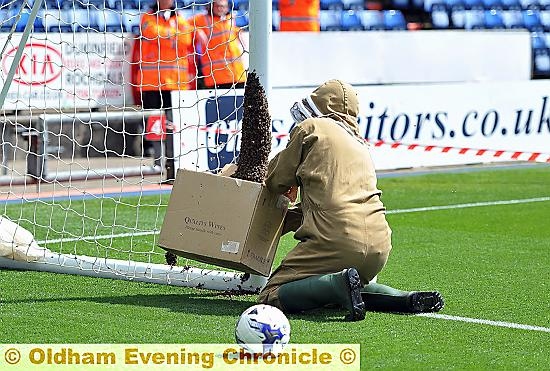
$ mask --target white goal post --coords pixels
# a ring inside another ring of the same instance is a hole
[[[162,184],[162,170],[156,169],[141,137],[147,134],[146,119],[163,112],[144,109],[133,103],[130,70],[138,61],[132,60],[132,47],[139,35],[141,14],[147,10],[146,1],[96,0],[37,0],[4,2],[0,6],[0,46],[3,52],[0,73],[3,85],[0,94],[1,163],[0,168],[0,215],[18,225],[12,237],[0,234],[0,254],[2,247],[25,252],[30,248],[30,242],[18,243],[17,231],[28,230],[34,237],[33,242],[44,248],[43,255],[36,259],[16,259],[0,256],[0,268],[73,274],[226,291],[257,293],[266,281],[265,277],[227,270],[180,258],[177,266],[165,265],[163,251],[156,244],[171,187]],[[249,46],[243,45],[241,58],[249,60],[248,70],[257,72],[268,96],[271,88],[269,74],[272,0],[254,0],[246,7],[232,8],[230,15],[240,21],[240,32],[248,32]],[[212,4],[206,1],[181,1],[175,1],[177,11],[188,18],[205,10]],[[0,232],[5,225],[0,217]],[[134,128],[141,125],[141,131]]]

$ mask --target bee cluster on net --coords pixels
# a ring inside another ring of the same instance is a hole
[[[244,106],[241,137],[241,145],[237,171],[231,177],[260,183],[264,181],[267,173],[268,159],[271,149],[271,117],[269,111],[267,97],[265,92],[256,73],[253,71],[248,74],[244,97]]]

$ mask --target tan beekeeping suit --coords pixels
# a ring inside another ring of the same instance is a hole
[[[377,179],[367,144],[363,141],[358,132],[357,119],[359,111],[357,95],[351,85],[337,80],[330,80],[315,90],[310,98],[323,116],[307,119],[299,124],[292,130],[287,147],[270,162],[266,184],[273,191],[283,193],[293,186],[300,186],[303,221],[295,236],[299,243],[285,258],[278,269],[272,274],[266,286],[260,294],[259,301],[278,306],[278,287],[285,283],[316,275],[338,272],[345,268],[353,267],[357,269],[363,282],[367,283],[384,267],[391,247],[391,231],[385,219],[385,209],[379,197],[381,193],[377,188]]]

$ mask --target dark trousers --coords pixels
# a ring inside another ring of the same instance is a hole
[[[162,147],[164,147],[165,155],[165,165],[168,181],[175,179],[174,156],[173,145],[173,132],[171,128],[166,128],[166,140],[151,142],[154,152],[155,157],[154,162],[155,165],[161,165]],[[142,91],[141,95],[142,105],[143,109],[164,109],[167,120],[170,124],[173,118],[172,111],[171,91],[163,90],[153,90],[151,91]]]

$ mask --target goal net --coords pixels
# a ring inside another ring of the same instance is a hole
[[[0,45],[2,49],[0,75],[4,89],[0,95],[1,149],[0,180],[0,266],[105,277],[225,290],[258,291],[266,278],[226,270],[182,258],[174,266],[166,265],[165,251],[156,246],[170,193],[174,167],[188,167],[215,172],[238,155],[239,122],[242,117],[242,84],[248,63],[248,2],[229,1],[227,38],[220,37],[213,23],[199,23],[217,6],[210,1],[173,1],[172,11],[154,9],[155,0],[43,0],[7,1],[0,1]],[[182,127],[194,127],[198,133],[204,124],[192,121],[201,116],[227,130],[209,135],[207,150],[202,142],[180,144]],[[193,159],[203,156],[210,158],[208,168],[200,168]],[[176,48],[166,61],[162,59],[168,44]],[[234,81],[225,81],[219,76],[228,70]],[[232,148],[221,158],[218,148]],[[208,84],[218,78],[222,82],[214,88]],[[167,25],[178,32],[165,31],[159,24]],[[163,91],[185,89],[170,96]],[[171,68],[175,72],[165,80],[165,72]],[[149,23],[143,21],[144,14],[149,14]],[[172,110],[166,100],[172,100]]]

